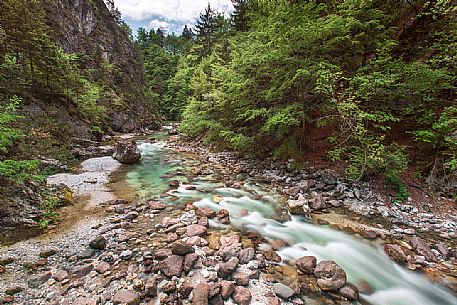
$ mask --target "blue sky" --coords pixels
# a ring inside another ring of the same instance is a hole
[[[233,8],[231,0],[141,0],[115,0],[115,4],[121,12],[124,20],[131,26],[134,32],[140,27],[148,29],[161,27],[169,33],[173,32],[180,34],[185,24],[189,25],[193,25],[201,12],[203,12],[209,1],[213,8],[220,12],[229,13]]]

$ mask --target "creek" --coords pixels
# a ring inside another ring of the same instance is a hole
[[[284,197],[275,191],[274,187],[259,181],[233,174],[233,179],[242,182],[240,188],[229,188],[224,186],[224,177],[216,174],[184,176],[182,172],[198,167],[201,163],[195,159],[172,151],[167,147],[165,142],[159,141],[155,143],[142,143],[140,147],[143,157],[141,162],[129,168],[126,177],[127,183],[140,199],[157,198],[169,204],[183,204],[191,202],[200,207],[209,207],[217,211],[223,208],[230,212],[231,225],[234,230],[257,232],[267,239],[281,239],[288,245],[278,252],[285,262],[307,255],[316,256],[318,260],[334,260],[346,271],[349,281],[363,290],[362,285],[370,287],[371,293],[361,293],[362,298],[371,304],[380,305],[410,305],[414,304],[433,305],[452,305],[457,303],[456,298],[444,288],[434,284],[423,275],[407,270],[391,261],[384,252],[381,245],[367,240],[332,229],[327,226],[315,224],[303,217],[284,217]],[[179,188],[167,192],[170,177],[181,181]],[[211,220],[210,226],[223,228],[228,226]]]

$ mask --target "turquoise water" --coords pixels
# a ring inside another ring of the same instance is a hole
[[[140,144],[143,157],[142,162],[132,168],[127,177],[129,185],[135,189],[141,198],[157,198],[169,189],[168,179],[177,179],[189,184],[182,184],[178,189],[167,192],[168,198],[163,198],[164,202],[175,203],[194,201],[194,205],[210,207],[216,211],[223,208],[229,210],[231,217],[231,226],[258,232],[267,238],[284,240],[290,245],[277,253],[285,260],[293,260],[305,255],[314,255],[320,260],[328,259],[336,261],[347,273],[349,281],[355,284],[367,282],[374,292],[369,295],[362,295],[364,299],[376,305],[457,305],[457,298],[443,288],[434,284],[424,276],[407,270],[393,263],[385,254],[383,249],[357,237],[322,226],[313,224],[300,217],[294,217],[284,222],[277,221],[281,212],[280,206],[283,198],[267,185],[263,185],[250,180],[245,181],[241,189],[226,188],[222,182],[214,181],[208,176],[188,181],[186,177],[159,178],[164,175],[182,170],[184,166],[189,167],[197,165],[196,161],[189,160],[165,148],[165,144],[160,142],[152,144]],[[210,224],[215,227],[226,227],[212,219]],[[185,190],[188,185],[196,186],[197,190]],[[215,200],[215,194],[219,199]]]

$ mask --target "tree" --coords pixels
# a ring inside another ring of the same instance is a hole
[[[211,8],[210,3],[205,9],[204,13],[201,13],[196,25],[195,26],[195,30],[197,34],[197,40],[200,47],[198,51],[199,55],[203,57],[208,56],[211,52],[215,42],[216,42],[219,34],[218,30],[219,31],[222,26],[221,19],[221,15]]]
[[[238,31],[242,32],[247,30],[248,28],[248,15],[247,17],[248,9],[248,0],[232,0],[232,3],[234,7],[234,11],[231,15],[232,21],[232,26]]]
[[[193,33],[192,29],[191,29],[187,27],[189,26],[185,25],[182,33],[182,37],[186,40],[188,40],[192,39],[194,34]]]

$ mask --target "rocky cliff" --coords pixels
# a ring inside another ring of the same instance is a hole
[[[129,132],[143,128],[157,128],[154,104],[144,96],[145,83],[142,64],[139,54],[136,49],[128,34],[116,21],[107,8],[103,0],[58,0],[58,1],[45,1],[46,18],[52,39],[68,53],[73,53],[79,55],[79,63],[82,68],[90,72],[94,81],[101,82],[106,88],[110,89],[110,95],[105,99],[104,104],[108,109],[110,118],[109,126],[113,131],[122,132]]]

